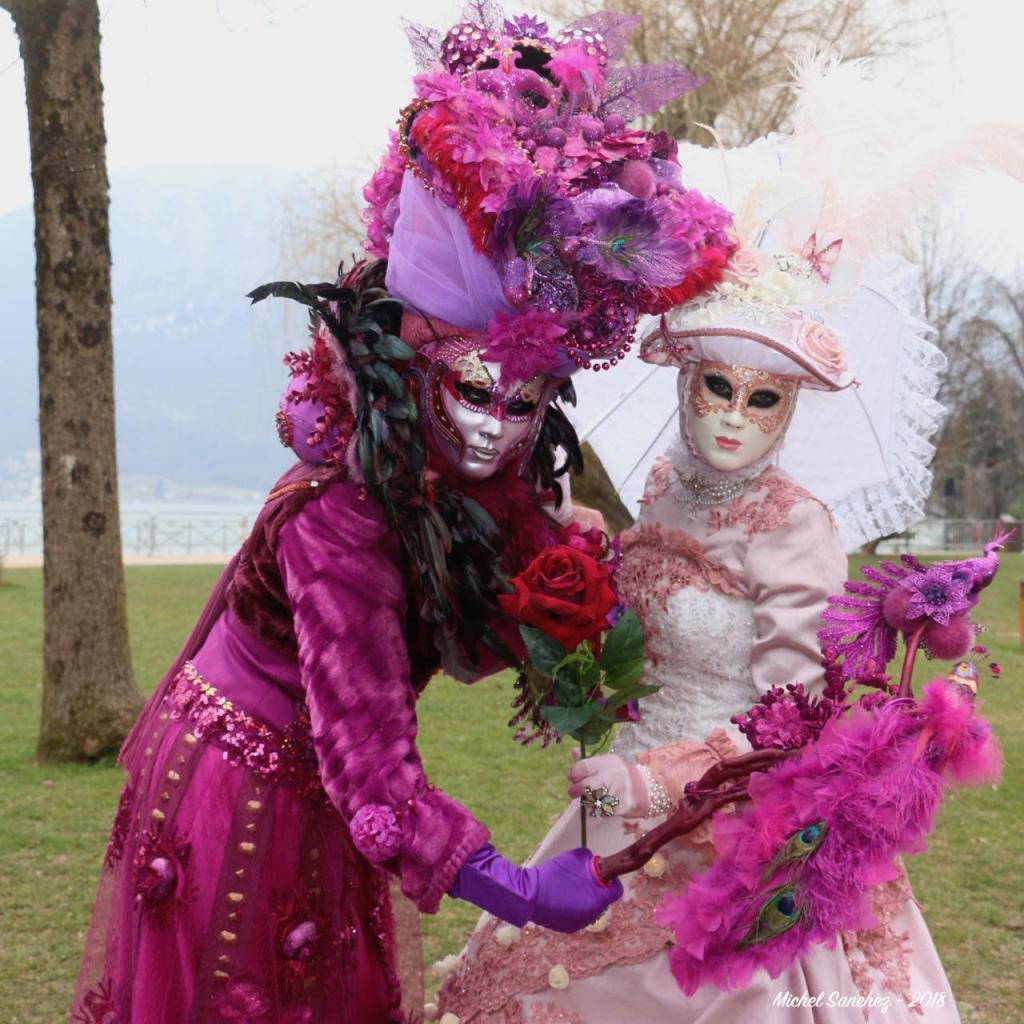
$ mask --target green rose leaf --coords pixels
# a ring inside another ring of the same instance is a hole
[[[605,638],[601,658],[601,667],[606,675],[605,683],[609,688],[618,690],[635,683],[642,676],[644,668],[644,638],[643,629],[633,610],[627,610]]]
[[[660,687],[635,684],[619,690],[608,698],[607,706],[611,711],[633,700],[639,700],[658,692]]]
[[[542,716],[560,736],[571,735],[582,727],[593,715],[593,707],[561,707],[545,705],[540,710]]]
[[[556,670],[566,657],[565,647],[536,627],[521,625],[520,632],[527,650],[528,659],[536,670],[548,676],[554,676]]]

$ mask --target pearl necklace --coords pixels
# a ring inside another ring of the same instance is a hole
[[[676,499],[689,508],[689,519],[695,518],[698,509],[703,509],[730,502],[741,495],[747,488],[751,482],[748,477],[731,481],[719,481],[709,480],[696,474],[685,476],[676,468],[675,473],[682,490],[672,489]]]

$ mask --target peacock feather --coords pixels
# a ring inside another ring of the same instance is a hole
[[[767,884],[780,869],[789,865],[801,866],[820,847],[828,832],[828,826],[824,820],[820,820],[792,834],[766,868],[761,877],[761,884]]]
[[[800,890],[798,885],[785,885],[773,889],[760,906],[750,929],[738,945],[738,949],[742,950],[752,945],[764,943],[789,930],[797,924],[804,916],[804,908],[800,899]]]

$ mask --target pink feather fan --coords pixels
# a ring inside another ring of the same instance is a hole
[[[973,701],[959,684],[940,678],[927,685],[921,702],[895,698],[871,713],[860,708],[827,724],[818,739],[793,760],[750,778],[751,805],[735,813],[721,813],[714,818],[713,833],[718,859],[712,868],[691,882],[682,894],[666,899],[656,912],[659,924],[673,929],[678,944],[669,954],[672,971],[687,996],[707,982],[727,990],[745,987],[759,967],[776,977],[818,943],[834,948],[839,932],[876,926],[868,901],[869,887],[897,876],[896,855],[924,850],[948,781],[976,784],[998,780],[1003,760],[987,722],[974,715]],[[757,909],[773,900],[787,900],[802,921],[774,936],[756,936]],[[824,842],[793,871],[791,861],[778,864],[778,853],[794,837],[823,822]]]
[[[899,855],[924,851],[943,797],[951,785],[976,785],[999,780],[1003,757],[988,722],[976,713],[978,671],[973,660],[989,651],[973,644],[973,626],[954,650],[955,631],[998,571],[998,554],[1008,535],[1000,533],[985,547],[982,557],[925,566],[907,556],[903,564],[862,569],[872,584],[847,582],[845,594],[832,598],[824,631],[826,690],[821,698],[806,699],[801,686],[774,689],[746,714],[732,718],[756,750],[687,787],[689,806],[676,813],[698,820],[702,802],[748,798],[750,803],[716,813],[712,826],[717,862],[658,907],[657,922],[674,930],[677,945],[668,953],[673,974],[687,996],[709,982],[723,989],[743,988],[758,968],[775,978],[819,943],[833,948],[841,932],[875,927],[869,899],[872,886],[897,877]],[[959,660],[947,677],[934,678],[915,699],[910,683],[917,646],[934,653],[935,642]],[[773,709],[787,703],[806,725],[809,735],[795,743],[771,730]],[[884,671],[902,631],[908,647],[899,684],[891,683]],[[745,784],[720,792],[721,781],[738,778],[741,762],[754,765]],[[659,843],[683,832],[665,823]],[[856,697],[858,685],[875,691]],[[902,590],[906,601],[892,599]]]

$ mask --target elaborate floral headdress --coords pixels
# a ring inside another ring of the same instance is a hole
[[[521,372],[567,373],[578,366],[609,369],[629,350],[639,315],[663,312],[718,282],[731,249],[729,212],[699,193],[683,188],[674,138],[626,127],[629,120],[652,112],[698,84],[691,72],[671,64],[625,66],[620,62],[640,18],[604,12],[581,18],[556,35],[534,17],[507,18],[494,3],[476,0],[466,7],[461,22],[447,32],[407,24],[420,72],[415,81],[416,99],[403,111],[385,159],[365,189],[370,253],[389,260],[388,287],[410,310],[489,335],[492,359],[518,358]],[[547,339],[520,354],[513,352],[526,337]]]

